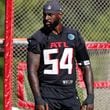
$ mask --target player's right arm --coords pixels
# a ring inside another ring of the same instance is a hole
[[[27,66],[28,74],[28,78],[31,89],[34,96],[36,107],[35,105],[36,109],[37,110],[44,110],[43,101],[41,97],[39,86],[38,71],[40,59],[39,61],[40,57],[40,55],[39,54],[35,54],[31,52],[28,52],[27,61]]]
[[[37,45],[35,44],[37,43],[33,43],[36,41],[31,40],[33,41],[29,42],[28,48],[27,59],[27,66],[28,78],[31,89],[35,100],[35,110],[48,110],[48,108],[44,106],[47,106],[41,96],[40,91],[39,84],[38,71],[40,63],[40,54],[38,54],[36,50],[35,50]]]

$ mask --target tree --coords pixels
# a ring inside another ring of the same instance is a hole
[[[3,37],[4,35],[4,24],[5,12],[5,1],[4,0],[0,0],[0,37]]]

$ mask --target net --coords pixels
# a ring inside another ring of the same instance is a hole
[[[110,92],[109,88],[110,86],[110,74],[109,76],[110,68],[109,70],[110,64],[110,59],[109,61],[110,55],[110,44],[108,43],[97,43],[89,42],[85,45],[87,45],[88,51],[91,59],[94,76],[95,80],[94,84],[95,92],[95,110],[96,110],[100,109],[100,105],[103,110],[109,110],[107,109],[109,106],[109,95],[108,95]],[[12,97],[13,95],[13,106],[21,108],[24,110],[31,109],[33,110],[34,105],[33,101],[33,97],[27,78],[26,58],[23,58],[26,56],[27,50],[27,44],[26,40],[20,40],[22,41],[16,40],[19,42],[14,43],[13,62],[14,60],[13,69],[13,83],[12,81],[13,92]],[[82,74],[78,69],[78,75],[77,86],[78,92],[82,103],[83,100],[86,96],[85,88],[82,76]],[[104,101],[101,100],[103,99]],[[19,56],[18,54],[19,52]],[[106,93],[108,94],[105,94]],[[102,101],[99,101],[100,100]]]
[[[4,64],[5,69],[4,74],[5,72],[4,81],[4,110],[11,110],[12,106],[15,107],[19,108],[22,110],[32,109],[33,110],[34,105],[33,102],[33,96],[28,83],[27,76],[26,62],[27,46],[27,41],[23,38],[28,38],[29,37],[41,27],[42,27],[42,8],[45,3],[48,0],[32,0],[27,2],[27,0],[6,0],[6,15],[5,48],[5,66]],[[95,89],[95,110],[99,110],[100,109],[105,110],[109,110],[110,105],[109,105],[110,83],[110,74],[109,76],[110,70],[110,30],[110,0],[60,0],[61,4],[62,4],[63,10],[64,13],[62,22],[66,26],[77,29],[79,30],[84,38],[87,42],[87,46],[89,54],[90,54],[92,65],[95,81],[94,85]],[[85,96],[85,90],[83,82],[81,73],[79,71],[78,80],[78,86],[79,94],[82,100]],[[23,39],[18,40],[14,39],[16,38],[21,38]]]

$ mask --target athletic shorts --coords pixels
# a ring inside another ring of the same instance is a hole
[[[48,102],[49,110],[80,110],[81,105],[79,99],[79,97],[78,97],[76,92],[72,90],[69,90],[69,92],[71,91],[72,93],[68,93],[68,89],[66,88],[62,88],[64,89],[60,88],[45,87],[41,88],[41,93],[42,97],[47,104]]]

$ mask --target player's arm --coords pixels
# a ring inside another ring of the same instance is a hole
[[[37,106],[45,104],[44,103],[44,102],[41,97],[39,86],[38,71],[40,59],[39,61],[40,57],[40,55],[39,54],[35,54],[31,52],[28,52],[27,60],[27,64],[28,78],[31,89],[34,96],[35,102],[35,103]]]
[[[34,97],[38,97],[39,96],[40,98],[41,95],[39,89],[39,85],[38,72],[39,64],[40,60],[38,59],[40,59],[40,55],[39,54],[35,54],[31,52],[28,52],[27,59],[27,65],[28,77],[31,88],[33,93]]]
[[[93,82],[94,82],[93,78],[93,74],[92,70],[91,65],[88,54],[87,55],[87,50],[83,48],[80,50],[80,62],[78,63],[83,75],[83,80],[84,80],[87,92],[87,97],[82,106],[82,108],[85,108],[86,106],[86,110],[93,110],[94,108],[94,93]]]
[[[93,83],[93,74],[90,63],[89,65],[84,65],[79,67],[81,68],[83,75],[83,77],[85,84],[87,92],[87,97],[83,104],[82,108],[83,107],[84,108],[85,106],[87,110],[93,110],[94,106],[94,96]]]
[[[37,46],[35,42],[36,41],[31,40],[29,43],[28,47],[27,60],[27,66],[28,78],[31,89],[35,100],[35,110],[47,110],[49,109],[45,109],[45,103],[41,96],[39,85],[38,71],[40,63],[40,54],[37,54],[38,49],[37,51],[36,49],[37,47],[35,46]]]
[[[83,74],[83,77],[85,84],[87,92],[87,97],[83,104],[83,107],[86,107],[86,110],[93,110],[94,108],[94,94],[93,81],[94,83],[92,68],[91,69],[91,64],[87,49],[86,48],[85,43],[80,34],[81,33],[78,33],[79,39],[77,40],[76,53],[76,58],[79,66]]]

